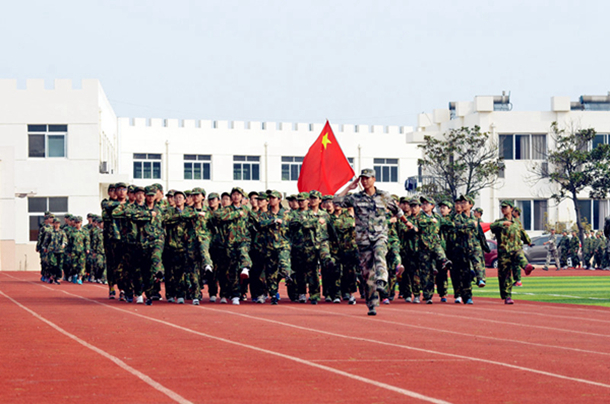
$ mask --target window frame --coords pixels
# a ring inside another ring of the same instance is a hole
[[[64,158],[68,158],[68,124],[27,124],[28,144],[28,159],[45,159],[49,158],[53,159]],[[43,143],[44,155],[32,155],[31,140],[34,137],[42,137]],[[51,138],[59,139],[60,137],[63,141],[63,146],[62,155],[51,155]]]
[[[29,242],[37,242],[40,227],[44,221],[44,212],[49,211],[55,214],[63,226],[64,222],[64,215],[69,212],[69,197],[59,196],[40,197],[28,197],[28,206],[27,211],[29,235]],[[51,199],[65,199],[65,211],[62,210],[54,211],[50,209]],[[31,201],[40,201],[45,199],[43,207],[32,210]],[[38,227],[32,230],[32,220],[37,217],[37,223]]]
[[[133,164],[132,162],[133,172],[132,170],[133,179],[152,179],[159,180],[163,179],[163,163],[162,153],[133,153]],[[145,173],[148,168],[151,177],[147,177]],[[135,174],[138,172],[137,167],[139,164],[139,176]],[[158,176],[154,175],[157,169],[158,171]],[[158,167],[154,166],[158,163]]]
[[[188,181],[195,180],[207,181],[211,180],[212,176],[211,170],[212,170],[212,155],[184,154],[183,157],[183,179]],[[199,168],[200,178],[195,178],[196,166],[200,167]],[[187,178],[187,166],[190,167],[191,178]],[[205,175],[207,172],[207,176]]]
[[[233,155],[233,181],[260,181],[260,156],[242,155]]]
[[[519,161],[546,160],[546,157],[538,158],[534,158],[534,155],[541,155],[546,156],[548,152],[548,133],[500,133],[498,136],[498,147],[499,157],[501,157],[505,160]],[[529,155],[525,158],[521,157],[517,159],[517,153],[522,154],[523,153],[518,146],[517,137],[528,136],[528,146],[527,151]],[[534,144],[533,140],[534,136],[544,136],[544,151],[535,151],[533,148]],[[504,142],[502,140],[503,136],[505,138],[511,137],[510,146],[511,144],[511,156],[507,157],[504,151]]]
[[[373,168],[376,174],[376,181],[386,183],[399,183],[399,158],[374,158],[373,163]]]
[[[281,181],[298,181],[300,174],[304,157],[294,156],[281,156]],[[284,177],[286,173],[288,178]]]

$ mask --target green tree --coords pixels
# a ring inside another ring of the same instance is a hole
[[[491,139],[488,132],[481,132],[479,125],[472,128],[464,127],[457,129],[451,129],[439,138],[428,135],[424,137],[425,144],[417,146],[422,149],[423,157],[417,161],[429,180],[418,188],[420,192],[430,195],[438,200],[447,199],[455,200],[459,194],[464,194],[474,196],[481,190],[496,185],[500,171],[504,169],[503,157],[499,157],[498,144]]]
[[[595,129],[560,128],[557,122],[552,122],[550,134],[551,140],[545,162],[533,164],[530,170],[533,174],[536,181],[543,180],[549,181],[553,187],[553,193],[550,197],[558,203],[567,199],[572,200],[576,216],[576,223],[581,244],[584,240],[585,225],[582,219],[579,203],[580,194],[587,191],[591,199],[604,199],[610,190],[610,144],[601,144],[592,149],[592,143],[596,135]]]

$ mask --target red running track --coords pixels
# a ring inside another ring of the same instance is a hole
[[[247,303],[239,306],[211,304],[205,298],[201,306],[179,305],[156,301],[152,307],[106,300],[107,288],[100,285],[46,285],[37,280],[37,274],[24,272],[0,272],[0,310],[2,316],[0,380],[0,403],[8,403],[306,403],[572,403],[610,403],[610,308],[524,303],[506,306],[497,299],[477,299],[474,306],[448,304],[414,305],[398,302],[379,308],[377,317],[367,317],[365,305],[288,303],[284,297],[278,306]]]

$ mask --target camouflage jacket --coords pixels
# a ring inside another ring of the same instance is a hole
[[[422,210],[421,210],[414,220],[417,228],[417,234],[418,250],[421,251],[425,249],[432,250],[440,244],[440,218],[438,218],[433,214],[429,216]]]
[[[126,209],[126,216],[135,226],[137,236],[136,237],[137,243],[146,249],[154,246],[163,245],[164,241],[163,214],[157,204],[150,210],[145,204],[143,205],[131,204]],[[151,212],[156,212],[156,216],[154,218]]]
[[[105,199],[101,202],[102,214],[102,218],[104,223],[104,227],[103,231],[106,236],[112,239],[120,239],[120,235],[112,217],[112,211],[120,204],[117,200]]]
[[[39,229],[39,233],[37,238],[36,251],[38,252],[42,251],[42,246],[46,233],[47,233],[53,230],[53,226],[46,224],[42,224]]]
[[[299,234],[299,239],[292,241],[298,244],[298,249],[309,248],[320,248],[322,242],[326,242],[329,238],[328,229],[329,214],[320,208],[317,213],[310,210],[299,211],[299,213],[294,216],[290,222],[290,226],[294,229],[295,234]],[[325,223],[319,223],[322,218]]]
[[[90,249],[89,237],[86,231],[82,229],[78,229],[74,228],[68,235],[68,244],[70,247],[70,252],[75,254],[84,253]]]
[[[90,249],[91,253],[104,255],[105,254],[103,242],[103,234],[102,229],[96,227],[92,227],[90,231]]]
[[[275,215],[271,210],[259,216],[260,231],[264,238],[265,245],[265,249],[270,250],[275,250],[287,248],[290,248],[290,241],[288,237],[290,222],[290,217],[289,212],[282,208]],[[282,224],[278,223],[278,219],[282,221]]]
[[[53,229],[45,234],[45,238],[42,244],[43,249],[49,252],[56,253],[63,253],[68,243],[68,239],[64,231],[60,229],[57,230]]]
[[[356,243],[360,246],[367,246],[378,241],[388,241],[388,226],[386,216],[386,209],[399,218],[404,215],[402,211],[391,197],[389,193],[376,189],[374,195],[370,196],[364,191],[344,196],[338,196],[334,198],[334,202],[345,207],[353,207],[355,212],[356,234]]]
[[[513,253],[518,252],[522,249],[521,236],[521,229],[518,223],[513,220],[509,220],[503,217],[495,221],[490,225],[490,229],[495,236],[497,241],[498,249],[498,253]],[[503,224],[508,221],[512,223],[508,227]]]
[[[112,211],[113,224],[116,228],[119,234],[119,238],[123,243],[135,244],[139,243],[139,238],[138,229],[136,223],[130,216],[130,212],[131,212],[138,208],[136,204],[131,204],[126,202],[115,207]]]
[[[520,228],[520,238],[522,242],[523,243],[528,245],[531,244],[531,240],[530,238],[525,231],[521,221],[517,218],[515,218],[514,221],[517,222]]]
[[[207,225],[210,232],[211,238],[210,245],[215,247],[222,248],[225,244],[226,236],[225,231],[225,227],[219,218],[219,214],[222,208],[219,208],[214,211],[209,210],[210,216]]]
[[[549,238],[547,242],[547,249],[550,250],[554,250],[558,248],[557,241],[557,234],[549,234]]]
[[[418,250],[418,237],[417,233],[415,229],[416,224],[415,217],[410,215],[406,217],[407,221],[413,224],[414,228],[410,229],[401,221],[397,222],[398,224],[398,234],[401,245],[401,250],[404,256],[409,256],[415,254]]]
[[[185,206],[182,211],[175,207],[169,207],[163,217],[163,224],[165,229],[166,239],[166,246],[175,251],[186,252],[193,244],[195,236],[194,224],[197,214],[192,208]]]
[[[349,211],[345,210],[333,220],[333,228],[337,237],[337,246],[340,252],[356,251],[357,247],[355,239],[355,219],[350,215]]]
[[[572,254],[577,254],[580,248],[580,241],[578,237],[577,236],[573,236],[570,238],[569,247],[569,253]]]
[[[226,207],[218,209],[215,213],[218,219],[224,227],[225,245],[230,247],[236,244],[247,243],[251,243],[251,237],[248,225],[250,218],[250,209],[244,206],[238,208],[233,205],[230,205]]]
[[[481,225],[481,219],[475,219],[477,224],[477,238],[479,242],[481,250],[486,253],[488,253],[491,251],[487,242],[487,240],[484,232]]]

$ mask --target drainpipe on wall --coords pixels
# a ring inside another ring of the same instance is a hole
[[[358,163],[356,172],[357,176],[359,174],[362,168],[361,167],[361,146],[359,143],[358,148]]]
[[[496,212],[497,205],[498,205],[495,201],[495,186],[492,186],[490,191],[491,197],[491,219],[496,218],[499,214],[499,212]],[[498,135],[497,137],[496,131],[496,127],[495,123],[492,122],[490,126],[490,130],[493,142],[499,142]]]
[[[270,188],[268,186],[268,143],[266,142],[264,143],[265,155],[265,163],[264,161],[265,167],[265,189],[266,189]]]
[[[166,192],[169,190],[169,140],[165,140],[165,149],[166,147],[165,153],[166,155],[165,172]]]

